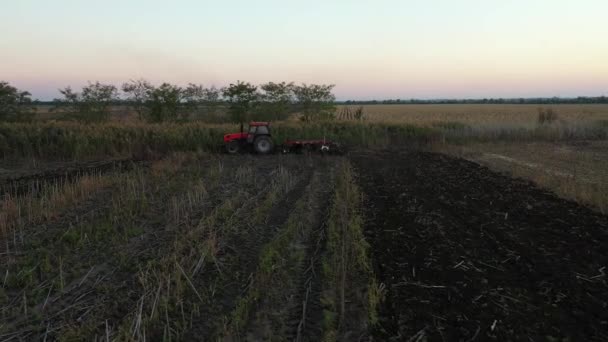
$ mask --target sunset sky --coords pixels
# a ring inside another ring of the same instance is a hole
[[[608,0],[441,0],[391,1],[332,0],[282,1],[108,0],[104,1],[80,0],[4,0],[0,5],[0,79],[32,93],[34,98],[46,100],[59,96],[57,89],[69,85],[78,88],[87,82],[97,80],[118,85],[130,79],[144,78],[156,83],[163,81],[184,85],[190,82],[221,86],[240,79],[259,84],[268,81],[286,81],[336,84],[335,93],[339,99],[524,97],[547,96],[608,95]]]

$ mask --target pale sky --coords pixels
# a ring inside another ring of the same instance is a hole
[[[190,82],[221,86],[240,79],[252,82],[283,81],[336,84],[335,93],[339,99],[527,97],[546,96],[608,95],[608,0],[368,0],[247,1],[143,0],[0,0],[0,78],[34,94],[34,98],[51,99],[58,96],[57,89],[69,85],[78,88],[88,81],[101,81],[118,85],[130,79],[144,78],[156,83],[164,81],[184,85]]]

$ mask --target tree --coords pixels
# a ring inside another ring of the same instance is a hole
[[[265,92],[261,96],[262,102],[259,109],[260,117],[269,120],[286,120],[291,110],[294,98],[293,88],[295,84],[283,82],[279,83],[268,82],[270,83],[263,84],[259,87]]]
[[[90,83],[83,88],[81,93],[74,92],[70,86],[59,90],[64,98],[54,100],[69,113],[79,120],[90,122],[97,121],[104,121],[108,119],[110,115],[110,106],[114,103],[118,101],[118,93],[117,88],[113,85],[100,84],[100,82]]]
[[[334,105],[335,97],[332,92],[334,85],[317,85],[313,84],[309,85],[303,84],[293,88],[299,109],[302,115],[302,120],[308,122],[319,120],[333,119],[335,115],[336,106]]]
[[[147,121],[152,122],[177,121],[181,116],[180,108],[182,100],[183,92],[182,88],[168,83],[164,83],[158,87],[153,89],[149,92],[150,98],[148,102]]]
[[[229,107],[230,117],[233,122],[243,122],[250,118],[251,115],[258,103],[260,95],[257,91],[257,87],[247,82],[247,83],[239,81],[235,84],[232,84],[223,90],[223,96],[226,98],[230,105]]]
[[[183,91],[183,98],[185,105],[186,103],[187,108],[193,111],[198,111],[202,105],[204,101],[204,86],[200,85],[189,83],[187,87]]]
[[[220,102],[220,96],[221,90],[214,87],[209,88],[205,88],[201,85],[194,84],[190,83],[187,88],[184,89],[183,94],[183,100],[187,109],[196,115],[202,116],[202,118],[208,119],[215,118],[216,114],[218,114],[218,110]]]
[[[11,85],[7,82],[2,81],[0,84],[0,121],[28,121],[32,119],[35,113],[34,107],[32,105],[31,94],[26,91],[21,91]]]
[[[123,84],[122,89],[127,96],[126,100],[130,105],[138,114],[139,118],[147,121],[156,123],[168,121],[176,121],[185,116],[185,111],[183,110],[184,90],[178,86],[167,83],[164,83],[157,87],[144,80],[133,80],[128,83]]]
[[[150,93],[154,88],[148,81],[141,79],[139,80],[131,80],[130,82],[122,84],[122,91],[128,96],[127,101],[132,109],[137,113],[139,119],[143,120],[146,113],[146,102],[149,101]]]

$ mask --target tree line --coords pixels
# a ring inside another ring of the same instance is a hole
[[[281,83],[270,82],[259,85],[238,81],[224,88],[208,87],[191,83],[184,88],[167,82],[156,86],[144,79],[128,81],[119,87],[98,82],[90,82],[79,91],[75,91],[69,86],[59,90],[61,97],[50,102],[65,118],[87,122],[97,122],[109,120],[112,112],[112,106],[128,106],[142,120],[152,123],[198,119],[210,122],[241,122],[249,120],[283,120],[297,112],[301,120],[308,122],[336,118],[336,104],[355,105],[396,104],[608,104],[608,97],[540,98],[439,99],[429,100],[411,99],[407,100],[399,99],[360,101],[352,100],[337,102],[333,93],[334,85]],[[0,121],[28,121],[34,118],[38,101],[32,101],[29,91],[20,90],[6,82],[0,81]],[[337,113],[339,117],[363,117],[362,112]]]
[[[99,82],[90,82],[79,91],[75,91],[69,86],[59,90],[61,97],[54,99],[53,104],[66,118],[86,122],[102,122],[110,119],[113,106],[121,105],[130,107],[141,120],[153,123],[190,120],[196,118],[208,121],[221,122],[225,121],[240,122],[251,120],[284,120],[294,113],[298,113],[301,120],[308,122],[335,118],[335,97],[332,91],[335,85],[280,83],[269,82],[259,85],[254,85],[248,82],[238,81],[222,88],[211,87],[190,83],[185,88],[167,82],[156,86],[144,79],[128,81],[119,87]],[[36,112],[29,92],[19,90],[6,82],[0,82],[0,121],[14,121],[28,119]]]

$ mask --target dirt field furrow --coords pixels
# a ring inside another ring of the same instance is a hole
[[[379,279],[388,286],[387,300],[381,310],[381,320],[374,333],[381,340],[426,337],[432,340],[471,340],[480,339],[513,340],[605,340],[608,321],[606,310],[608,299],[604,267],[608,262],[608,219],[572,202],[566,201],[533,187],[530,183],[501,176],[473,163],[428,153],[405,153],[397,157],[392,154],[372,153],[355,156],[354,160],[361,177],[360,181],[368,201],[366,230],[370,241]]]
[[[227,318],[227,325],[219,335],[229,339],[266,340],[270,338],[286,340],[295,338],[296,329],[289,329],[292,325],[297,327],[297,322],[291,313],[295,310],[302,316],[301,302],[299,298],[299,276],[304,270],[304,262],[307,252],[309,239],[320,218],[320,213],[327,195],[321,196],[331,190],[327,168],[320,165],[317,169],[308,171],[310,176],[296,187],[298,195],[290,194],[274,208],[269,222],[273,222],[272,236],[264,244],[259,246],[257,254],[251,267],[251,276],[245,287],[241,287],[241,295],[237,296]]]
[[[310,318],[319,314],[313,310],[320,308],[313,305],[320,301],[320,254],[323,248],[324,220],[326,218],[333,186],[329,169],[323,168],[316,171],[315,179],[311,182],[308,196],[304,202],[296,203],[296,208],[292,211],[283,233],[287,233],[291,229],[295,229],[292,239],[283,243],[275,243],[272,247],[282,254],[285,261],[274,265],[273,277],[267,280],[272,289],[263,294],[256,308],[256,318],[250,322],[246,333],[247,339],[260,340],[273,339],[295,341],[314,341],[320,338],[320,330],[316,323],[311,323]]]
[[[230,312],[234,310],[238,302],[247,292],[252,283],[258,258],[265,245],[279,232],[289,213],[291,204],[297,201],[303,194],[312,174],[311,170],[300,170],[301,174],[297,176],[297,171],[292,175],[295,184],[283,189],[287,192],[278,193],[278,197],[268,202],[270,206],[264,214],[257,221],[254,216],[237,221],[234,226],[226,227],[226,232],[222,239],[222,248],[217,256],[220,269],[210,269],[202,273],[194,280],[195,284],[214,284],[213,290],[209,297],[209,303],[201,309],[191,327],[184,334],[186,340],[214,340],[223,334]],[[209,317],[217,318],[210,321]],[[267,196],[267,200],[271,198]]]
[[[294,302],[297,304],[292,311],[288,320],[290,323],[286,330],[290,340],[297,341],[318,341],[322,335],[322,317],[323,308],[321,303],[322,289],[322,272],[321,256],[325,250],[325,227],[324,225],[314,231],[310,240],[305,258],[301,268],[300,275],[298,279],[299,288]]]

